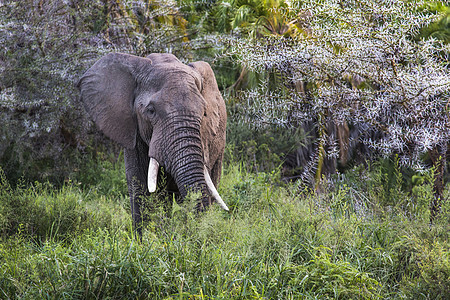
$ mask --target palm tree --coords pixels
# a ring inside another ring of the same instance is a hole
[[[216,10],[216,17],[218,21],[218,27],[219,31],[230,31],[239,28],[250,35],[253,39],[264,36],[277,36],[294,37],[300,34],[308,33],[306,20],[307,14],[292,15],[290,7],[284,0],[225,0],[220,3]]]
[[[430,8],[430,10],[442,13],[442,17],[439,21],[432,23],[426,27],[422,28],[419,38],[427,38],[432,37],[442,41],[447,44],[450,43],[450,7],[446,6],[442,3],[434,3]]]

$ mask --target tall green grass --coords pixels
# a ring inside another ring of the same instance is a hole
[[[282,184],[276,171],[270,174],[247,172],[245,163],[230,162],[225,168],[219,191],[230,207],[231,213],[223,212],[215,205],[205,213],[195,214],[193,208],[195,204],[190,198],[182,204],[161,202],[151,210],[142,241],[136,240],[133,236],[126,196],[115,192],[123,188],[122,173],[105,177],[113,192],[109,194],[104,181],[89,187],[71,181],[59,189],[40,183],[11,187],[2,173],[0,184],[0,220],[2,227],[0,245],[0,298],[11,299],[290,299],[447,299],[450,293],[449,232],[449,206],[447,202],[439,221],[431,226],[422,214],[426,209],[418,204],[433,193],[426,180],[413,194],[401,191],[400,180],[394,180],[388,190],[397,191],[395,200],[389,201],[386,189],[386,172],[382,164],[376,164],[369,170],[355,169],[326,183],[319,193],[300,183]],[[120,169],[122,163],[118,162],[114,170]],[[414,200],[417,205],[406,205]]]

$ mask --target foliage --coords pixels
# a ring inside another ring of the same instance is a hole
[[[1,232],[0,247],[0,295],[4,298],[73,298],[94,299],[103,298],[202,299],[209,298],[232,299],[305,299],[328,298],[346,299],[445,298],[449,290],[447,279],[449,274],[448,220],[442,220],[430,227],[426,218],[408,212],[411,207],[399,206],[391,210],[374,191],[385,189],[377,174],[380,168],[375,165],[371,171],[360,169],[349,172],[347,177],[337,178],[326,187],[327,193],[317,193],[298,182],[285,187],[277,186],[277,174],[247,173],[241,164],[229,163],[225,169],[219,191],[233,211],[228,215],[215,206],[203,214],[195,215],[192,209],[195,201],[172,205],[164,219],[164,212],[153,211],[142,241],[134,240],[130,225],[130,216],[113,194],[102,195],[97,193],[95,186],[82,190],[75,181],[58,190],[42,184],[12,188],[2,174],[1,179],[0,220],[5,224],[19,224]],[[19,214],[14,204],[19,200],[22,208]],[[448,219],[448,207],[443,212]]]
[[[432,2],[428,3],[427,7],[429,10],[443,14],[441,19],[428,25],[421,29],[420,33],[419,38],[434,38],[442,41],[447,44],[450,43],[450,8],[442,3],[444,2]]]
[[[350,299],[445,299],[450,292],[449,236],[450,202],[443,202],[441,218],[429,225],[429,204],[434,195],[434,180],[437,169],[423,167],[419,173],[404,166],[417,164],[429,148],[448,143],[448,92],[447,46],[433,39],[439,35],[427,33],[442,16],[425,6],[415,11],[415,1],[357,1],[348,1],[345,8],[335,1],[232,1],[181,1],[26,1],[0,1],[0,71],[0,99],[1,120],[0,135],[0,219],[0,298],[11,299],[109,298],[166,299],[308,299],[327,298]],[[232,211],[228,215],[214,206],[205,213],[194,215],[191,196],[181,206],[161,192],[166,201],[156,202],[153,196],[146,200],[151,204],[142,241],[133,238],[122,153],[100,137],[78,105],[73,85],[83,70],[105,52],[122,51],[142,55],[156,51],[172,51],[185,61],[203,55],[213,56],[225,46],[215,33],[221,25],[229,33],[234,19],[236,27],[227,39],[232,51],[214,61],[221,87],[227,87],[237,75],[236,61],[257,72],[270,72],[274,77],[262,76],[259,88],[235,94],[241,99],[228,98],[230,120],[225,166],[219,191]],[[336,135],[326,126],[344,120],[359,133],[357,139],[381,153],[396,153],[391,160],[375,160],[326,178],[315,191],[304,181],[280,183],[281,162],[292,149],[306,144],[311,133],[300,126],[306,120],[324,134],[317,137],[328,157],[338,155]],[[245,3],[260,7],[249,15],[232,16]],[[270,30],[271,19],[287,26],[293,30]],[[443,199],[449,198],[449,185],[444,181]],[[241,39],[250,31],[258,40]],[[31,180],[44,177],[60,184]],[[416,41],[418,33],[434,38]],[[217,15],[223,7],[223,20]],[[18,179],[26,171],[26,179]]]
[[[449,116],[450,79],[448,75],[448,62],[449,44],[434,38],[415,40],[422,29],[436,21],[441,15],[426,9],[427,1],[348,1],[345,6],[335,1],[321,1],[319,6],[316,1],[293,1],[286,9],[293,15],[307,14],[308,35],[287,37],[274,36],[254,39],[230,37],[228,55],[251,71],[262,73],[269,71],[279,72],[282,82],[273,89],[269,77],[262,81],[259,86],[240,94],[246,107],[242,120],[251,120],[263,127],[268,123],[286,127],[296,127],[302,124],[314,124],[316,129],[315,151],[308,155],[301,179],[311,181],[318,188],[323,175],[326,159],[333,161],[347,156],[350,146],[365,147],[371,157],[399,155],[399,164],[423,171],[431,167],[435,168],[434,188],[435,196],[431,203],[432,219],[437,215],[443,198],[443,176],[450,139]],[[425,154],[431,157],[431,166],[423,161]],[[339,127],[347,128],[341,136]]]
[[[449,51],[445,46],[433,39],[416,43],[408,38],[415,36],[420,28],[434,20],[436,16],[417,13],[414,8],[418,3],[400,1],[387,4],[383,2],[348,2],[345,8],[330,1],[316,6],[306,1],[296,3],[291,9],[298,12],[308,10],[312,16],[310,24],[314,38],[294,40],[279,38],[252,40],[234,40],[231,44],[241,63],[252,69],[263,70],[274,68],[285,74],[286,87],[293,87],[293,83],[304,82],[308,83],[307,94],[291,92],[268,93],[264,86],[248,93],[249,103],[256,104],[249,107],[249,112],[259,118],[260,122],[288,125],[294,115],[298,120],[310,120],[319,116],[340,123],[345,121],[361,126],[361,140],[375,149],[388,154],[394,152],[402,154],[401,161],[411,165],[418,162],[420,154],[438,145],[445,146],[448,142],[448,94],[450,83],[447,76],[448,70],[445,61],[439,60],[438,51]],[[373,136],[373,132],[382,132],[383,136],[378,139]],[[332,150],[328,155],[337,155]]]
[[[289,37],[296,36],[300,34],[304,34],[308,31],[304,26],[304,20],[306,16],[301,14],[297,15],[291,13],[289,9],[289,2],[281,0],[266,0],[262,1],[248,0],[228,0],[219,2],[216,7],[215,14],[217,20],[217,30],[221,32],[228,32],[232,30],[242,31],[243,34],[248,34],[254,37],[269,36],[268,35]]]
[[[130,226],[129,216],[125,212],[127,198],[117,198],[113,187],[110,194],[103,195],[93,188],[84,192],[80,188],[79,184],[75,182],[68,182],[58,190],[49,183],[41,183],[37,182],[30,184],[19,183],[16,187],[12,187],[6,178],[4,173],[0,168],[0,218],[1,230],[0,235],[4,237],[18,233],[31,238],[37,242],[48,238],[69,239],[75,235],[88,229],[107,228],[114,228],[124,226]]]
[[[32,1],[11,1],[5,3],[0,4],[0,39],[2,46],[0,53],[0,68],[2,74],[8,74],[0,78],[0,109],[2,115],[0,141],[0,151],[1,163],[10,176],[16,179],[24,172],[32,179],[41,178],[57,178],[68,171],[64,168],[68,161],[70,149],[77,145],[73,132],[84,120],[73,100],[73,83],[82,66],[79,62],[80,58],[90,54],[92,50],[77,30],[78,19],[67,12],[75,8],[58,1],[53,1],[37,4]]]
[[[74,169],[69,179],[78,183],[82,189],[90,189],[98,195],[117,199],[126,198],[128,197],[128,189],[127,185],[125,167],[123,163],[124,159],[122,150],[117,157],[107,153],[101,152],[97,152],[95,158],[89,159],[80,165],[79,168]]]
[[[273,125],[263,129],[251,125],[251,123],[243,122],[239,122],[240,106],[239,102],[234,104],[229,103],[229,119],[227,127],[227,146],[225,152],[225,161],[232,162],[238,162],[244,164],[247,170],[267,172],[277,171],[283,165],[288,155],[302,145],[305,133],[300,130],[280,128]]]

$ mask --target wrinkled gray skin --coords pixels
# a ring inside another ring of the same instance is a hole
[[[104,134],[122,145],[125,149],[126,174],[131,204],[134,227],[141,235],[141,197],[148,194],[147,177],[150,158],[154,158],[165,171],[169,179],[166,188],[179,193],[183,199],[190,190],[202,192],[197,204],[197,210],[202,210],[213,201],[206,185],[204,171],[205,165],[215,186],[219,183],[225,144],[226,112],[225,104],[218,89],[214,74],[208,63],[196,62],[189,65],[183,64],[172,54],[152,54],[145,58],[119,53],[113,53],[105,56],[99,60],[83,75],[78,84],[81,94],[81,99],[86,109],[98,127]]]

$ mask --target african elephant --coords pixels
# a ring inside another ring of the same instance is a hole
[[[215,200],[223,209],[229,210],[215,189],[220,179],[225,144],[227,115],[224,101],[220,94],[213,71],[208,63],[200,61],[185,65],[172,54],[152,54],[144,58],[122,53],[111,53],[101,58],[83,75],[78,83],[82,102],[99,129],[107,136],[120,144],[124,147],[126,174],[134,227],[141,234],[141,199],[145,194],[154,192],[162,176],[157,176],[161,166],[167,177],[166,189],[180,194],[182,199],[191,191],[201,192],[197,204],[197,210],[201,211]]]

